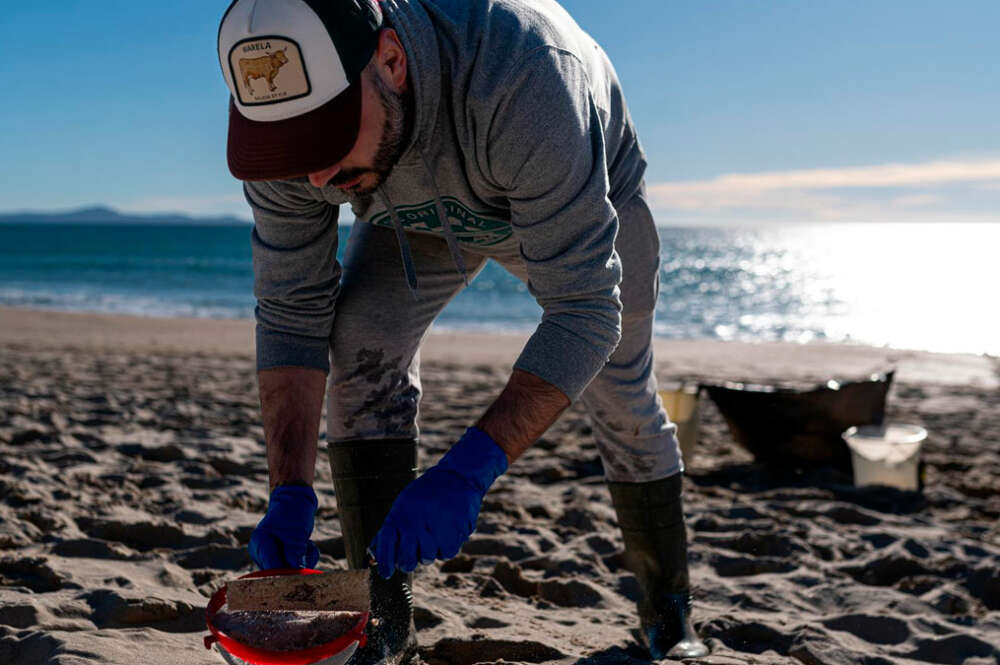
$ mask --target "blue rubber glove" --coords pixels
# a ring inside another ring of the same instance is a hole
[[[263,570],[278,568],[314,568],[320,555],[318,549],[309,539],[313,529],[318,500],[312,486],[282,485],[275,488],[270,494],[267,513],[252,533],[248,546],[249,554],[258,567]]]
[[[397,567],[404,572],[412,572],[418,563],[428,563],[437,558],[448,559],[455,556],[475,528],[484,495],[495,480],[508,469],[508,461],[505,453],[490,436],[478,428],[471,427],[438,463],[408,485],[397,498],[370,547],[375,557],[380,575],[389,579]]]

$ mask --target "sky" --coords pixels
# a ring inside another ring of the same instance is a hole
[[[624,3],[590,0],[563,0],[563,5],[608,52],[619,75],[648,160],[647,189],[659,225],[705,225],[773,222],[1000,221],[1000,78],[995,75],[1000,56],[1000,3],[995,0],[634,0]],[[169,3],[51,0],[45,3],[7,3],[0,15],[0,79],[5,87],[0,119],[0,212],[67,209],[103,203],[128,212],[178,212],[250,216],[239,185],[225,164],[227,93],[216,58],[216,31],[227,0],[175,0]]]

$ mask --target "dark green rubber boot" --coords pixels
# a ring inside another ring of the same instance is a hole
[[[368,439],[331,443],[328,447],[335,491],[348,565],[352,570],[371,567],[367,548],[376,535],[398,494],[417,476],[417,442],[412,439]],[[418,662],[411,590],[413,576],[398,571],[388,580],[383,579],[372,566],[371,583],[372,621],[369,625],[367,646],[356,651],[346,665],[374,665],[382,662],[403,665]]]
[[[682,508],[682,477],[679,473],[665,479],[643,483],[607,482],[624,540],[626,565],[636,576],[642,592],[638,605],[641,633],[653,659],[671,658],[676,659],[702,657],[710,652],[698,637],[692,625],[687,553],[687,540]]]

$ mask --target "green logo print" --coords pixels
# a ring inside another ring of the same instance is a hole
[[[451,225],[451,229],[459,242],[481,246],[488,246],[497,244],[508,238],[512,231],[509,222],[485,217],[483,213],[477,213],[472,211],[455,198],[443,197],[442,202]],[[396,211],[404,228],[417,232],[441,233],[441,223],[438,217],[434,200],[418,204],[396,207]],[[387,211],[374,215],[370,223],[392,228],[392,221]]]

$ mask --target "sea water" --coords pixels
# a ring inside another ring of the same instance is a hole
[[[1000,354],[1000,316],[996,291],[1000,224],[860,224],[780,225],[752,228],[661,228],[660,294],[657,305],[655,334],[666,338],[809,342],[816,339],[952,352]],[[122,225],[0,225],[0,304],[48,309],[212,318],[252,318],[254,305],[249,226],[155,226],[138,223]],[[531,331],[542,314],[525,285],[491,262],[473,283],[446,308],[435,324],[436,329],[495,331]],[[344,250],[350,226],[340,228],[340,255]]]

